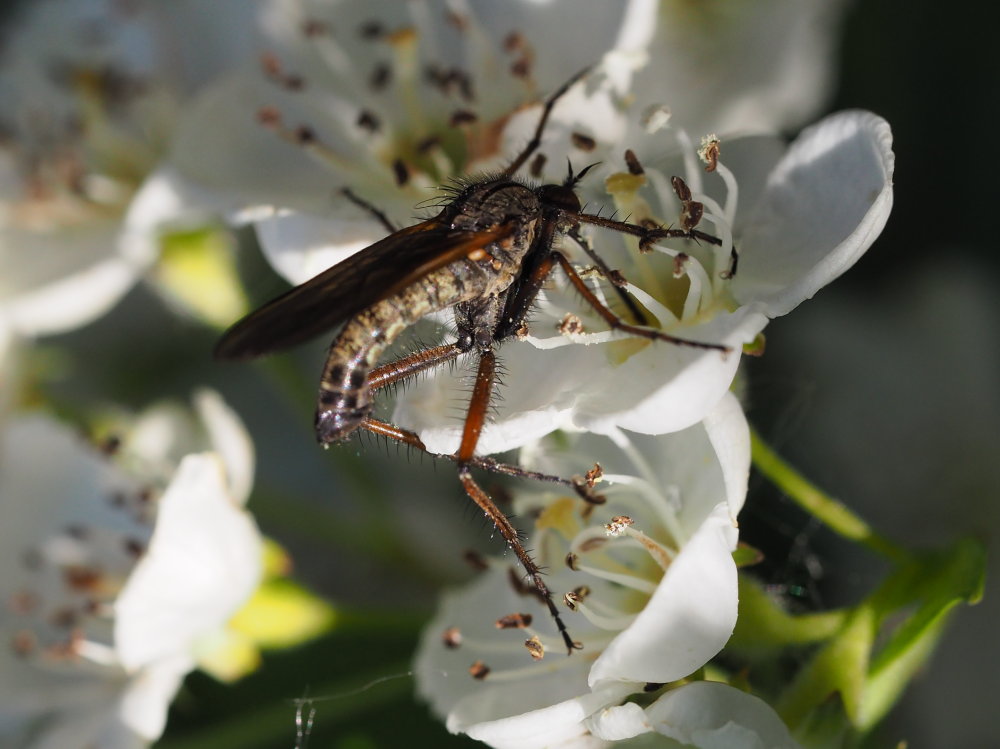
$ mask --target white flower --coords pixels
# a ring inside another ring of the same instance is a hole
[[[623,135],[625,123],[616,102],[627,94],[632,72],[646,60],[642,51],[654,26],[655,3],[634,0],[626,5],[589,1],[474,3],[414,2],[373,6],[365,1],[276,3],[269,17],[274,48],[254,71],[222,81],[185,116],[175,143],[172,166],[159,172],[159,183],[182,204],[217,205],[242,220],[253,220],[268,260],[288,280],[299,283],[386,235],[386,227],[340,192],[346,187],[400,225],[411,221],[415,207],[438,197],[437,189],[452,178],[502,166],[529,138],[539,117],[538,101],[586,67],[596,66],[587,86],[575,86],[555,113],[545,139],[545,178],[562,180],[568,155],[578,162],[588,158],[589,149],[570,147],[567,135],[573,131],[607,142]],[[569,14],[579,32],[562,33]]]
[[[5,744],[59,749],[144,746],[161,735],[169,703],[185,675],[257,585],[260,574],[261,538],[232,481],[250,462],[245,454],[227,465],[216,452],[192,453],[183,457],[161,496],[154,471],[152,487],[51,419],[37,414],[12,417],[4,427],[0,447],[0,500],[3,516],[0,534],[2,564],[0,629],[6,644],[0,655],[0,734]],[[231,428],[233,416],[220,412],[223,432]],[[236,457],[240,451],[229,435],[227,452]]]
[[[608,231],[595,234],[595,243],[611,267],[621,270],[635,296],[665,333],[688,340],[728,345],[731,354],[639,339],[623,340],[571,292],[551,291],[539,301],[527,341],[513,341],[502,348],[505,388],[478,446],[482,453],[508,450],[559,428],[607,433],[620,427],[653,435],[683,429],[700,420],[729,389],[744,345],[752,343],[770,318],[783,315],[850,268],[878,236],[891,210],[893,158],[889,125],[868,112],[842,112],[807,129],[785,150],[772,138],[749,138],[722,145],[723,155],[734,154],[732,171],[720,162],[711,192],[703,189],[692,151],[668,173],[651,166],[670,138],[665,132],[634,133],[633,143],[646,174],[608,174],[606,183],[617,208],[634,222],[651,220],[660,225],[675,222],[681,210],[670,188],[670,174],[684,174],[706,211],[699,228],[722,239],[722,244],[663,241],[651,256],[639,253],[635,239],[616,240]],[[402,395],[393,418],[398,423],[417,430],[430,451],[451,453],[462,431],[451,407],[469,388],[461,377],[442,370]],[[559,329],[567,311],[580,317],[584,333],[560,334]],[[733,241],[740,255],[735,277],[729,278]],[[611,292],[602,292],[612,306],[617,302]]]
[[[795,749],[799,746],[792,738],[787,728],[774,711],[760,699],[732,687],[717,682],[699,681],[668,691],[645,709],[632,702],[602,710],[586,721],[592,737],[606,741],[619,741],[654,732],[668,737],[682,745],[708,749]]]
[[[610,201],[601,181],[621,171],[624,147],[634,148],[646,170],[647,189],[609,182],[610,196],[623,216],[670,224],[681,212],[668,187],[671,174],[684,174],[707,211],[699,228],[722,239],[722,246],[674,242],[657,245],[657,259],[639,257],[634,239],[623,242],[603,228],[587,231],[598,251],[631,282],[630,291],[648,311],[647,322],[675,336],[729,347],[730,354],[613,335],[574,292],[548,291],[540,297],[527,341],[510,341],[500,351],[505,377],[494,420],[483,431],[477,450],[489,454],[518,447],[555,429],[663,433],[699,422],[730,387],[744,344],[753,342],[770,317],[786,312],[846,269],[877,237],[891,206],[892,152],[887,124],[864,112],[838,115],[805,132],[780,160],[774,138],[723,143],[723,154],[743,154],[732,166],[737,179],[701,187],[696,166],[678,160],[677,172],[661,172],[663,155],[681,149],[690,163],[694,152],[682,131],[665,132],[658,117],[627,109],[630,82],[643,62],[656,25],[656,6],[634,1],[611,33],[606,22],[586,54],[602,62],[556,104],[539,152],[547,158],[536,177],[558,183],[565,175],[566,155],[577,166],[603,161],[580,185],[581,196],[594,212]],[[207,95],[182,127],[172,167],[160,173],[161,184],[180,200],[215,201],[245,220],[253,220],[272,266],[293,282],[302,282],[386,234],[370,211],[334,192],[345,188],[383,211],[399,225],[449,177],[504,163],[524,145],[540,115],[536,101],[580,69],[578,34],[572,34],[562,55],[544,34],[566,14],[560,3],[516,3],[511,16],[497,19],[486,3],[447,25],[443,5],[417,2],[394,7],[375,20],[367,6],[348,2],[312,4],[298,16],[279,6],[284,31],[257,75],[239,77]],[[431,452],[453,453],[462,428],[454,407],[467,399],[466,372],[441,370],[403,394],[391,420],[418,433]],[[554,331],[568,311],[583,320],[584,334],[557,335]],[[742,260],[735,280],[726,279],[734,238]],[[582,267],[591,262],[569,241],[559,246]],[[626,314],[607,287],[598,293]]]
[[[253,12],[246,2],[215,3],[211,12],[175,5],[169,14],[152,2],[122,4],[113,0],[43,0],[23,6],[6,29],[3,61],[0,65],[0,120],[5,136],[0,146],[0,315],[15,335],[27,337],[63,332],[100,317],[133,285],[158,254],[158,230],[163,219],[175,217],[174,206],[162,204],[162,192],[154,186],[143,192],[139,187],[166,150],[181,97],[220,66],[219,62],[247,45]]]
[[[649,104],[667,104],[674,115],[674,122],[695,134],[714,130],[725,134],[772,133],[802,126],[815,116],[831,94],[840,20],[849,4],[840,0],[763,0],[746,4],[715,0],[692,3],[676,0],[660,1],[656,31],[647,49],[650,63],[637,74],[633,89],[641,111]]]
[[[583,648],[567,657],[545,609],[523,584],[514,559],[489,559],[487,571],[467,587],[447,594],[421,641],[415,666],[419,692],[454,732],[462,732],[497,747],[542,747],[616,730],[612,708],[639,709],[628,697],[689,676],[716,654],[730,637],[737,615],[737,577],[732,555],[737,539],[735,518],[744,500],[749,470],[749,431],[737,400],[731,395],[724,398],[703,423],[676,434],[655,438],[614,434],[614,443],[596,436],[569,437],[572,446],[556,456],[549,445],[524,449],[522,458],[529,467],[565,474],[580,469],[579,461],[597,455],[603,464],[608,504],[584,507],[578,498],[538,495],[519,498],[516,504],[520,518],[533,509],[537,514],[531,544],[539,564],[548,571],[547,584],[557,593],[571,593],[574,613],[565,613],[567,628]],[[664,692],[664,704],[643,718],[646,731],[677,720],[663,716],[685,688]],[[533,621],[527,629],[499,632],[494,622],[511,613],[531,614]],[[534,663],[525,648],[524,637],[537,638],[538,646],[550,652]],[[626,722],[632,735],[643,732],[633,716]],[[692,713],[689,728],[706,717]],[[480,679],[469,674],[474,662]]]

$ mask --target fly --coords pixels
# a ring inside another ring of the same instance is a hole
[[[372,417],[374,395],[386,386],[472,353],[479,360],[458,450],[445,457],[456,463],[463,489],[492,522],[518,558],[540,599],[545,603],[569,652],[578,647],[568,632],[536,562],[525,549],[514,526],[472,476],[471,467],[569,484],[589,502],[604,501],[592,493],[593,480],[568,480],[527,471],[475,453],[496,385],[496,347],[518,333],[545,281],[558,267],[585,301],[613,328],[633,336],[726,353],[726,346],[681,339],[648,327],[639,306],[622,290],[620,275],[610,271],[580,234],[581,224],[591,224],[638,237],[642,248],[663,238],[685,238],[720,244],[720,240],[695,228],[696,221],[684,221],[681,228],[647,227],[585,213],[574,190],[590,167],[568,175],[562,183],[531,187],[514,177],[538,148],[553,106],[586,71],[574,76],[547,99],[532,139],[509,165],[497,174],[456,184],[451,199],[435,217],[397,231],[379,211],[347,191],[347,196],[374,214],[391,231],[390,235],[271,301],[233,325],[216,345],[216,356],[227,359],[251,358],[299,344],[330,328],[339,327],[321,376],[315,425],[318,440],[324,445],[344,441],[360,428],[427,451],[417,434]],[[405,329],[432,313],[450,308],[454,310],[457,338],[451,343],[419,350],[387,364],[377,364],[386,350]],[[555,245],[563,237],[574,239],[609,280],[638,324],[628,323],[603,304]],[[691,194],[676,177],[675,188],[687,210]]]

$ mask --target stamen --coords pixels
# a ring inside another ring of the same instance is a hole
[[[713,133],[702,137],[698,153],[699,158],[706,163],[705,171],[710,173],[716,170],[720,153],[720,141],[716,135]]]
[[[622,573],[616,573],[604,568],[578,562],[576,566],[577,570],[591,575],[597,578],[605,580],[639,592],[652,595],[658,584],[632,574]]]
[[[622,515],[611,518],[611,521],[604,526],[606,534],[610,537],[618,537],[622,535],[628,527],[634,523],[631,517]]]
[[[333,73],[353,91],[355,101],[361,101],[362,88],[356,84],[357,78],[357,67],[341,46],[334,39],[331,33],[307,35],[307,38],[322,60]]]
[[[595,139],[583,133],[577,132],[573,132],[571,135],[571,143],[578,149],[585,152],[591,152],[595,149],[597,144]]]
[[[721,162],[718,161],[716,171],[722,178],[726,186],[727,192],[725,208],[723,215],[726,223],[730,226],[734,224],[739,195],[738,184],[734,174]]]
[[[414,28],[404,28],[389,34],[387,38],[394,55],[394,89],[396,100],[403,102],[406,115],[412,129],[417,132],[428,130],[421,102],[421,93],[422,87],[418,85],[419,73],[418,34]]]
[[[465,651],[488,656],[509,656],[515,654],[519,656],[522,654],[523,641],[516,639],[511,639],[499,635],[490,637],[470,637],[467,633],[461,632],[458,636],[458,645],[453,645],[445,638],[450,636],[453,630],[458,630],[457,626],[453,627],[443,633],[442,643],[445,648],[454,649],[459,646]],[[558,650],[565,647],[561,638],[554,638],[541,633],[531,627],[515,628],[523,631],[525,635],[537,641],[544,650]]]
[[[262,126],[273,132],[287,142],[301,148],[326,166],[330,166],[335,170],[355,171],[359,168],[356,160],[343,157],[332,148],[319,139],[315,131],[307,125],[302,124],[294,128],[290,128],[284,125],[280,113],[274,107],[266,106],[259,109],[256,114],[257,120]]]
[[[638,614],[625,614],[618,612],[614,612],[614,616],[600,613],[595,610],[597,602],[592,599],[587,603],[578,603],[577,610],[592,624],[604,630],[617,632],[626,629],[635,619]]]
[[[682,319],[690,320],[696,317],[703,308],[704,291],[713,289],[711,280],[698,260],[689,255],[685,255],[682,263],[689,282],[689,288],[685,300],[682,312]],[[712,295],[708,293],[708,300],[712,300]]]
[[[627,528],[622,532],[630,537],[638,541],[664,571],[668,568],[675,556],[671,551],[654,540],[641,531],[634,528]]]
[[[540,640],[539,640],[537,636],[527,639],[524,644],[533,660],[538,661],[542,660],[545,654],[545,649]]]
[[[99,643],[80,638],[75,644],[75,651],[79,656],[99,665],[108,666],[121,666],[116,652],[113,648]]]
[[[641,123],[648,134],[652,134],[668,126],[672,115],[670,108],[664,105],[655,105],[648,108],[643,114],[641,119]]]
[[[488,570],[490,566],[489,560],[476,551],[471,549],[464,552],[463,559],[471,568],[479,572]]]
[[[678,513],[681,507],[678,488],[674,485],[658,486],[651,486],[645,479],[627,474],[609,474],[605,478],[610,485],[607,489],[608,493],[618,495],[615,502],[626,505],[634,505],[638,511],[647,510],[651,505],[658,511],[673,517]]]
[[[626,286],[627,291],[632,295],[655,317],[660,324],[661,329],[679,322],[677,316],[654,297],[643,289],[636,286],[629,282]]]
[[[456,649],[461,646],[463,638],[460,629],[457,627],[449,627],[442,635],[442,644],[449,649]]]
[[[642,175],[644,171],[642,166],[635,154],[630,148],[625,151],[625,160],[630,174],[637,175]]]
[[[512,613],[499,618],[495,623],[496,629],[525,629],[531,625],[533,618],[530,613]]]
[[[606,343],[631,338],[630,334],[616,330],[609,330],[595,333],[569,333],[558,336],[543,338],[527,335],[523,339],[540,350],[547,350],[554,349],[569,345],[589,345]]]
[[[539,152],[535,156],[531,162],[529,168],[529,173],[536,179],[541,177],[547,160],[547,158],[543,153]]]
[[[584,333],[584,326],[580,317],[572,313],[566,313],[558,325],[557,328],[562,335],[567,336],[578,335]]]
[[[629,459],[640,476],[615,476],[613,482],[638,487],[650,504],[656,511],[659,519],[673,539],[678,542],[685,537],[677,517],[676,508],[670,505],[662,489],[657,489],[661,483],[644,457],[622,430],[615,429],[608,431],[608,436]],[[611,476],[605,476],[609,483],[613,481]]]

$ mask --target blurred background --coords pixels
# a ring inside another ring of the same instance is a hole
[[[964,534],[993,539],[1000,525],[1000,266],[988,203],[996,194],[997,147],[989,140],[1000,86],[998,48],[976,2],[864,0],[847,12],[838,52],[839,79],[827,110],[865,107],[885,117],[893,126],[896,154],[895,207],[883,235],[855,268],[793,314],[768,326],[766,356],[745,362],[748,414],[762,435],[807,476],[903,545],[942,545]],[[309,374],[326,344],[304,347],[283,367],[219,366],[209,358],[215,332],[175,314],[160,296],[139,285],[112,312],[81,331],[44,340],[44,349],[59,353],[67,374],[52,385],[51,397],[114,401],[138,409],[167,394],[182,397],[205,382],[219,389],[246,421],[258,452],[257,486],[250,505],[264,531],[294,551],[297,578],[344,606],[335,634],[305,648],[270,657],[256,674],[229,688],[195,673],[176,701],[162,747],[216,746],[213,731],[245,726],[245,746],[260,746],[258,725],[283,720],[289,729],[280,747],[294,744],[294,698],[316,698],[317,722],[310,746],[348,748],[397,745],[403,735],[410,746],[475,745],[448,734],[413,698],[409,662],[421,620],[433,607],[435,586],[466,574],[453,563],[456,550],[471,546],[485,552],[500,550],[462,496],[449,468],[379,443],[319,451],[308,428],[312,403],[284,401],[275,382]],[[879,734],[877,746],[1000,746],[992,705],[1000,688],[998,563],[994,554],[986,598],[978,607],[958,610],[929,668],[913,685]],[[829,606],[854,599],[872,587],[881,569],[874,560],[817,527],[764,481],[754,477],[742,522],[743,538],[769,555],[761,574],[804,606]],[[259,256],[245,254],[239,266],[253,302],[269,298],[282,284]],[[360,612],[388,605],[399,614],[393,626],[377,632]],[[400,495],[417,482],[425,487],[419,505],[399,500]],[[10,19],[19,2],[0,3],[0,22]]]
[[[996,149],[979,145],[995,110],[1000,81],[997,49],[978,23],[972,2],[946,6],[922,0],[904,7],[884,0],[864,0],[848,13],[839,54],[840,80],[830,109],[861,107],[882,115],[892,124],[896,157],[894,209],[877,243],[848,274],[767,330],[767,354],[748,363],[748,416],[770,442],[808,477],[863,515],[889,537],[907,544],[941,545],[963,534],[993,541],[985,598],[977,607],[958,610],[927,671],[918,677],[883,728],[881,747],[906,739],[911,747],[996,747],[1000,736],[987,704],[1000,692],[1000,650],[995,635],[1000,617],[1000,561],[994,552],[1000,518],[1000,261],[987,203],[998,192],[990,183],[998,162]],[[875,558],[839,546],[833,538],[790,512],[767,485],[758,482],[741,519],[744,536],[787,544],[789,565],[798,557],[798,571],[776,568],[772,582],[780,584],[783,573],[828,605],[855,596],[873,581]]]

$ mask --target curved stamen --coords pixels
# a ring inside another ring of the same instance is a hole
[[[661,329],[665,328],[670,325],[678,323],[679,321],[675,314],[646,291],[629,282],[626,287],[629,293],[635,297],[657,320],[660,324]]]
[[[540,661],[536,661],[520,668],[497,670],[490,670],[486,681],[490,682],[507,681],[519,681],[554,673],[577,664],[573,658],[560,658],[558,659],[547,659]]]
[[[625,629],[632,624],[638,614],[630,614],[616,613],[613,615],[607,615],[596,611],[596,601],[592,601],[578,603],[576,607],[577,611],[583,614],[586,619],[592,624],[604,630],[617,632]]]
[[[716,171],[722,178],[726,186],[727,191],[725,209],[723,213],[724,218],[727,224],[734,225],[739,195],[738,184],[734,174],[720,161],[716,161]]]
[[[671,562],[676,555],[673,551],[662,545],[644,533],[632,527],[624,528],[624,534],[638,541],[642,546],[664,571],[668,568]]]
[[[599,579],[605,580],[639,592],[651,595],[656,589],[659,584],[633,574],[619,573],[591,565],[583,564],[578,561],[574,568],[578,571],[587,573]]]

